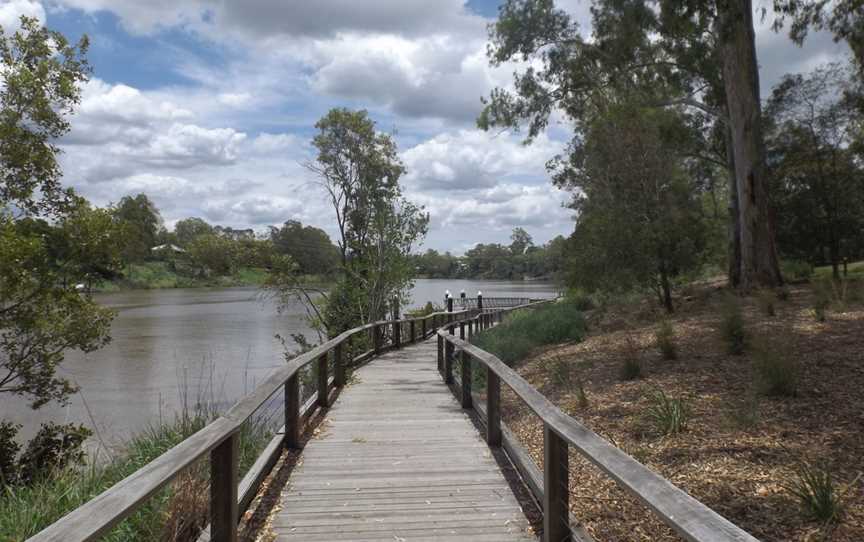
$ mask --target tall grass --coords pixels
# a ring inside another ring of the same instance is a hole
[[[474,336],[471,341],[479,347],[495,355],[507,364],[511,365],[526,358],[533,348],[545,345],[579,341],[583,339],[586,329],[584,318],[578,304],[569,300],[545,305],[535,309],[526,309],[513,312],[499,325]]]
[[[130,440],[124,453],[107,463],[92,462],[83,468],[69,468],[29,486],[0,488],[0,540],[14,542],[23,541],[130,475],[202,428],[213,419],[213,414],[202,410],[194,413],[178,415],[173,421],[149,428]],[[187,540],[192,531],[206,523],[209,476],[206,461],[201,460],[178,478],[175,482],[153,496],[134,514],[122,522],[102,539],[108,542],[169,541]],[[240,474],[247,471],[271,437],[271,432],[262,421],[253,420],[245,424],[241,432]],[[178,529],[172,518],[192,519],[192,528]]]

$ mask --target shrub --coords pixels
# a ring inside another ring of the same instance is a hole
[[[626,356],[623,362],[619,373],[622,380],[629,381],[637,379],[642,376],[642,364],[639,358],[634,356]]]
[[[667,395],[662,390],[658,389],[650,395],[650,404],[646,412],[649,421],[658,432],[663,435],[670,435],[679,433],[685,430],[689,417],[689,411],[683,398],[674,398]]]
[[[16,460],[20,447],[15,438],[21,426],[7,421],[0,421],[0,491],[4,486],[13,484],[17,478],[17,469]]]
[[[748,393],[743,399],[734,404],[732,409],[728,413],[728,418],[734,426],[743,429],[748,429],[757,425],[760,419],[759,399],[755,393]]]
[[[578,372],[579,366],[569,361],[561,355],[552,355],[547,358],[545,362],[545,367],[550,380],[555,386],[563,390],[568,391],[572,390],[575,394],[579,406],[583,408],[588,405],[588,399],[584,387],[583,380]]]
[[[675,332],[672,323],[668,320],[664,320],[660,324],[655,334],[656,344],[664,360],[673,360],[677,358],[677,346],[675,340]]]
[[[592,310],[592,309],[596,308],[596,304],[591,296],[590,296],[579,289],[570,289],[566,295],[566,302],[571,303],[582,311]]]
[[[763,315],[771,317],[775,316],[776,312],[774,303],[776,296],[771,290],[763,289],[758,292],[756,298],[759,310]]]
[[[839,494],[835,487],[834,481],[831,472],[824,463],[812,463],[808,461],[802,461],[797,467],[793,476],[789,482],[784,487],[797,498],[805,514],[810,518],[827,523],[839,518],[843,509],[843,495]]]
[[[727,345],[727,349],[730,354],[739,355],[743,354],[746,347],[747,340],[747,336],[745,328],[743,314],[738,298],[733,294],[727,294],[723,301],[721,309],[721,322],[720,327],[722,338]]]
[[[773,396],[796,396],[801,373],[799,364],[791,353],[778,342],[770,344],[764,343],[759,345],[754,352],[754,367],[758,380],[759,389],[764,395]]]
[[[479,347],[494,354],[507,364],[512,365],[528,356],[533,348],[544,345],[576,341],[580,341],[585,335],[585,322],[581,311],[575,303],[567,301],[548,304],[534,309],[516,310],[499,325],[484,331],[472,337],[472,342]]]
[[[833,289],[829,279],[829,281],[819,281],[814,288],[814,296],[812,312],[815,319],[819,322],[825,322],[827,319],[827,311],[831,304],[832,300],[832,293]]]
[[[781,262],[781,269],[783,276],[798,280],[805,280],[810,278],[814,274],[813,266],[808,262],[800,260],[789,260]]]

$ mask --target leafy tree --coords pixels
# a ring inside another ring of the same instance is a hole
[[[664,307],[671,313],[674,309],[671,292],[673,278],[698,266],[705,236],[700,214],[700,204],[684,175],[680,160],[667,134],[673,133],[680,119],[676,114],[659,110],[647,110],[625,104],[612,106],[604,117],[594,120],[588,128],[579,160],[571,174],[581,194],[573,204],[579,212],[575,231],[572,237],[574,253],[579,257],[572,260],[571,281],[584,289],[624,290],[636,287],[653,288]]]
[[[205,276],[213,274],[221,276],[231,275],[235,271],[238,255],[237,242],[225,236],[214,234],[206,234],[194,238],[187,246],[188,255],[191,261],[198,269],[200,275]]]
[[[158,209],[146,194],[141,193],[135,196],[124,196],[114,209],[115,216],[123,226],[125,230],[123,249],[123,256],[126,263],[140,262],[149,256],[152,248],[157,245],[159,233],[163,230],[163,222]]]
[[[175,226],[174,231],[177,243],[181,246],[185,247],[196,238],[203,235],[211,234],[214,232],[214,228],[201,218],[193,217],[178,221]]]
[[[516,227],[513,231],[510,238],[511,240],[510,249],[513,254],[518,255],[524,254],[527,249],[533,246],[533,240],[529,233],[520,227]]]
[[[864,116],[848,98],[853,82],[851,74],[841,64],[828,64],[806,75],[787,75],[774,89],[767,108],[771,128],[769,135],[772,168],[779,211],[779,235],[784,251],[795,257],[832,265],[834,278],[839,278],[842,257],[852,255],[850,243],[860,238],[864,225],[864,170],[854,151],[855,125],[864,121]]]
[[[112,258],[110,250],[93,244],[107,241],[101,228],[109,228],[109,223],[101,213],[88,209],[72,191],[61,186],[57,155],[59,151],[52,141],[66,132],[69,126],[66,118],[80,99],[80,85],[90,74],[85,57],[87,38],[72,46],[61,34],[40,27],[36,20],[23,17],[19,31],[10,36],[0,33],[0,55],[2,59],[0,94],[0,391],[27,397],[35,409],[52,400],[64,401],[74,390],[73,384],[55,373],[67,349],[91,351],[107,343],[112,312],[97,305],[88,295],[77,292],[74,285],[90,280],[102,271],[93,268],[94,262],[108,263]],[[47,227],[46,216],[59,220],[61,231],[55,236],[44,236],[33,230]]]
[[[339,250],[332,242],[329,237],[323,230],[310,226],[304,226],[298,221],[290,220],[285,222],[281,228],[271,227],[270,238],[276,251],[281,254],[288,255],[299,267],[300,272],[307,274],[326,275],[331,274],[338,266],[340,254]]]
[[[750,1],[596,0],[592,8],[593,36],[589,42],[579,35],[577,26],[566,13],[555,8],[552,0],[509,0],[501,7],[499,19],[491,28],[490,59],[495,66],[511,60],[530,61],[526,70],[516,74],[514,93],[495,88],[477,122],[484,130],[495,126],[518,129],[523,122],[529,125],[528,141],[537,136],[546,127],[551,112],[560,111],[573,122],[576,134],[568,151],[572,156],[593,117],[600,114],[611,92],[640,96],[643,106],[688,108],[694,124],[703,128],[700,138],[689,145],[700,158],[718,162],[729,168],[734,189],[730,191],[730,280],[745,287],[777,284],[782,280],[777,259],[765,177],[758,81]],[[711,156],[719,138],[723,158]],[[553,168],[561,165],[561,160],[552,163]],[[716,122],[725,124],[718,130]]]
[[[798,44],[802,44],[806,38],[810,29],[819,30],[828,30],[834,34],[835,41],[846,40],[855,55],[860,72],[864,73],[864,5],[858,0],[837,0],[830,2],[826,0],[774,0],[774,10],[781,15],[775,21],[774,26],[775,30],[780,30],[787,19],[791,19],[790,38]]]
[[[333,208],[339,233],[338,241],[341,263],[340,276],[336,285],[326,298],[321,310],[308,291],[298,288],[298,283],[273,285],[281,297],[300,294],[316,312],[316,319],[330,335],[384,317],[394,298],[404,298],[410,285],[412,274],[410,255],[412,247],[425,236],[429,217],[418,207],[403,197],[399,181],[404,172],[395,143],[389,135],[377,132],[366,111],[354,111],[336,108],[331,110],[316,123],[317,133],[312,141],[318,152],[315,162],[306,164],[328,196]]]

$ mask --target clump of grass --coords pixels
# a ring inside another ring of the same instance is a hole
[[[754,427],[758,424],[761,417],[759,400],[756,394],[751,392],[746,395],[743,399],[734,404],[727,414],[728,419],[736,427],[742,429],[749,429]]]
[[[684,399],[680,397],[677,398],[669,396],[660,389],[656,389],[650,396],[650,404],[646,411],[646,415],[649,421],[655,430],[662,435],[670,435],[677,434],[685,430],[690,417],[689,410]]]
[[[512,365],[526,358],[533,348],[545,345],[581,341],[584,336],[586,327],[582,312],[577,304],[569,301],[546,304],[536,309],[527,309],[514,312],[499,325],[484,331],[471,338],[472,342],[479,347],[494,354],[507,364]]]
[[[563,356],[557,354],[548,356],[544,364],[550,381],[558,388],[568,392],[572,391],[575,395],[578,405],[582,408],[588,407],[588,399],[584,387],[584,383],[579,371],[579,365],[571,362]]]
[[[768,396],[781,396],[792,397],[797,395],[801,374],[800,365],[792,354],[777,340],[770,343],[762,342],[755,348],[753,356],[753,364],[757,379],[757,385],[760,392]]]
[[[619,372],[621,380],[629,381],[637,379],[642,376],[642,364],[640,359],[636,357],[626,356],[622,364]]]
[[[672,323],[668,320],[663,320],[660,324],[655,334],[656,345],[664,360],[672,360],[677,359],[678,354],[677,349],[675,331]]]
[[[783,486],[796,497],[804,512],[807,517],[824,523],[828,523],[839,520],[843,512],[846,494],[858,481],[860,475],[841,492],[837,488],[830,468],[823,462],[812,462],[804,460],[796,467],[793,477]]]
[[[772,317],[776,315],[775,302],[776,295],[770,289],[762,289],[757,293],[756,300],[759,311],[765,316]]]
[[[727,294],[723,300],[721,307],[721,318],[720,329],[722,338],[727,346],[727,350],[730,354],[737,355],[743,354],[747,345],[747,336],[743,314],[739,300],[734,294]]]

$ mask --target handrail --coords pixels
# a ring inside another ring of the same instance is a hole
[[[96,540],[138,509],[149,497],[172,481],[183,471],[209,452],[211,463],[211,540],[235,541],[240,512],[237,503],[237,479],[239,434],[241,427],[271,396],[284,387],[286,394],[284,447],[296,447],[301,423],[298,373],[302,368],[317,360],[322,377],[318,381],[318,404],[327,406],[330,382],[327,377],[329,353],[333,352],[335,378],[331,381],[334,388],[345,385],[342,345],[350,343],[353,337],[372,331],[374,347],[372,357],[385,350],[380,332],[382,327],[393,326],[394,331],[389,348],[398,348],[401,343],[401,328],[403,324],[414,324],[408,342],[417,341],[416,322],[422,323],[420,337],[424,339],[434,333],[438,327],[450,325],[457,316],[471,314],[471,309],[450,312],[436,312],[425,316],[405,319],[378,321],[351,329],[292,359],[285,366],[275,370],[251,392],[233,404],[230,409],[203,428],[138,470],[30,538],[28,542],[87,542]],[[351,359],[361,359],[368,352]]]
[[[481,314],[457,321],[438,331],[439,360],[444,360],[443,374],[445,383],[452,384],[452,363],[457,352],[461,359],[461,399],[463,408],[472,408],[470,363],[465,363],[467,357],[485,365],[487,386],[486,409],[487,439],[491,446],[501,446],[500,385],[502,380],[544,423],[544,494],[541,499],[544,516],[544,541],[570,540],[567,448],[571,444],[576,450],[650,508],[656,515],[685,539],[694,542],[759,542],[755,538],[659,475],[646,467],[562,411],[517,373],[498,358],[465,340],[465,327],[471,332],[492,326],[490,319]],[[501,312],[536,307],[538,302]],[[460,327],[460,338],[454,335],[455,325]]]

